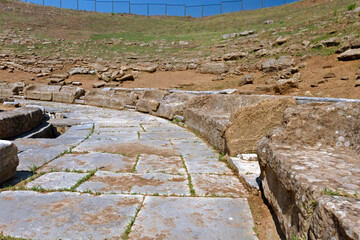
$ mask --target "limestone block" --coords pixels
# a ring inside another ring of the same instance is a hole
[[[26,87],[24,90],[24,95],[26,99],[39,100],[48,101],[52,101],[54,92],[55,93],[57,93],[61,90],[61,86],[49,85],[31,85],[33,86]]]
[[[165,96],[163,100],[160,101],[160,105],[156,113],[154,114],[157,116],[163,117],[171,120],[173,119],[175,115],[183,116],[183,112],[189,99],[195,97],[193,94],[189,94],[177,92],[176,92],[169,95]]]
[[[151,113],[156,112],[160,104],[160,102],[165,96],[169,94],[169,92],[168,91],[156,90],[148,90],[144,92],[136,105],[136,109],[141,112]]]
[[[16,174],[16,169],[19,164],[19,160],[17,154],[18,151],[16,146],[12,143],[9,141],[0,140],[0,183],[4,182],[12,177]]]
[[[44,117],[41,108],[30,108],[24,107],[26,108],[20,108],[13,111],[6,111],[0,113],[0,139],[9,139],[19,135],[27,132],[40,125]]]
[[[53,101],[57,102],[72,103],[77,99],[84,94],[84,89],[80,88],[81,87],[63,86],[60,91],[61,92],[57,92],[53,93]]]
[[[109,88],[104,88],[102,89],[92,89],[87,92],[84,98],[85,104],[88,105],[104,107],[106,107],[110,106],[111,96],[114,92],[114,90]]]

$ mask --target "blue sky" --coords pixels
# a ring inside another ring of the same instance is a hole
[[[202,13],[206,16],[214,15],[220,13],[220,3],[223,2],[222,9],[222,13],[240,11],[242,6],[244,11],[245,10],[257,9],[261,7],[261,2],[263,1],[263,7],[270,7],[284,4],[284,0],[244,0],[241,5],[241,0],[130,0],[131,4],[135,4],[130,7],[131,13],[143,15],[147,15],[148,11],[147,3],[149,3],[149,15],[164,15],[166,10],[165,4],[167,4],[167,14],[170,15],[183,16],[185,12],[184,6],[186,3],[186,15],[190,15],[194,17],[201,17]],[[60,1],[62,8],[77,9],[77,4],[80,10],[93,11],[95,8],[95,0],[26,0],[22,0],[38,4],[43,4],[44,1],[45,5],[51,6],[60,7]],[[121,13],[125,12],[128,13],[129,9],[129,5],[128,0],[97,0],[96,10],[100,12],[112,12],[113,8],[115,13]],[[285,0],[288,3],[295,2],[299,0]],[[213,6],[206,6],[202,7],[196,5],[211,5],[214,4]],[[182,5],[180,6],[171,6],[173,5]],[[160,4],[158,5],[152,5],[154,4]]]

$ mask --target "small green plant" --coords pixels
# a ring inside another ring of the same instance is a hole
[[[36,173],[36,169],[37,171],[39,167],[34,164],[33,166],[29,167],[30,171],[34,174]]]
[[[354,3],[349,5],[348,4],[347,9],[349,11],[354,10],[356,7],[356,3]]]
[[[113,12],[110,14],[113,16],[116,14]]]
[[[256,226],[252,228],[254,229],[253,230],[257,237],[259,238],[260,233],[259,232],[259,231]]]

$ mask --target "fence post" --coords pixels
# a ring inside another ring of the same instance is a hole
[[[286,0],[284,0],[284,6],[286,4]]]
[[[202,18],[204,14],[204,5],[202,5]]]
[[[95,13],[97,9],[97,7],[96,0],[95,1]]]
[[[77,10],[79,10],[79,0],[77,0]]]
[[[60,8],[62,8],[62,0],[60,0]]]
[[[43,0],[43,5],[44,7],[45,0]]]
[[[243,0],[241,0],[241,11],[243,11]]]
[[[149,16],[149,3],[147,3],[147,16]]]
[[[129,14],[131,14],[131,4],[129,0]]]
[[[186,17],[186,3],[184,6],[184,17]]]
[[[114,13],[114,0],[112,0],[112,13]]]
[[[222,14],[223,0],[221,0],[220,7],[220,14]]]
[[[167,4],[165,4],[165,16],[167,16]]]
[[[263,8],[263,0],[261,0],[261,8]]]

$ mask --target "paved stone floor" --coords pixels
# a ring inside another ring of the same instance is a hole
[[[166,120],[128,110],[121,111],[78,105],[30,102],[44,106],[52,116],[50,122],[57,126],[65,126],[70,129],[56,139],[18,139],[13,142],[18,146],[20,162],[18,176],[9,183],[19,183],[15,189],[0,192],[0,233],[7,236],[41,239],[119,239],[123,238],[136,239],[257,239],[252,230],[254,225],[246,197],[247,191],[226,165],[218,160],[218,154],[192,133]],[[23,178],[29,177],[29,170],[37,170],[35,175],[20,182]]]

